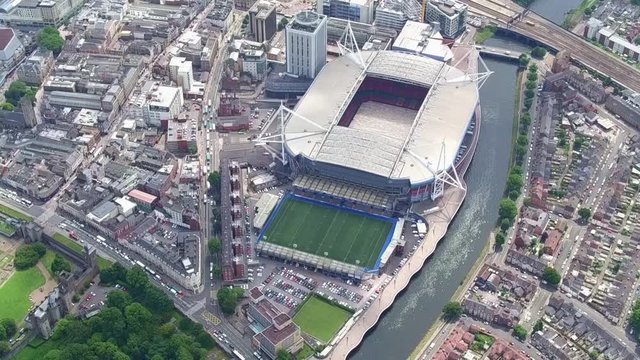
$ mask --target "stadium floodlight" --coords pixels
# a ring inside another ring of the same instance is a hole
[[[294,116],[306,122],[319,130],[317,131],[306,131],[300,134],[289,134],[289,138],[300,139],[312,136],[319,134],[323,134],[328,131],[327,128],[305,117],[300,115],[284,106],[282,100],[280,106],[278,109],[267,121],[258,136],[254,139],[254,143],[261,146],[272,155],[280,159],[284,166],[288,163],[285,146],[286,140],[286,133],[285,129],[288,122]],[[276,152],[268,143],[275,143],[280,144],[280,153]],[[277,132],[271,134],[272,129],[271,128],[275,121],[279,120],[279,124],[277,126]]]
[[[338,48],[342,57],[348,54],[353,54],[356,56],[360,66],[364,69],[366,65],[364,61],[351,26],[351,22],[349,20],[346,27],[337,43]]]

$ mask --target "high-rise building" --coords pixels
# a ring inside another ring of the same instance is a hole
[[[287,73],[294,74],[302,77],[311,78],[315,78],[326,62],[327,44],[327,17],[324,15],[308,11],[297,13],[292,22],[287,25],[286,30],[286,51]]]
[[[276,7],[274,3],[264,0],[259,0],[249,9],[249,31],[253,37],[257,42],[263,42],[271,40],[271,39],[277,30],[276,17]]]
[[[432,23],[439,23],[441,34],[446,38],[455,38],[465,30],[468,6],[465,4],[457,0],[429,0],[425,10],[425,22]]]
[[[170,79],[178,84],[182,88],[183,92],[189,92],[193,86],[194,82],[192,61],[187,61],[185,57],[173,57],[170,62],[169,69]]]

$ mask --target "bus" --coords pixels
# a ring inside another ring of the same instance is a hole
[[[207,162],[211,161],[211,157],[210,153],[206,153],[206,160]]]
[[[208,101],[208,106],[211,107],[212,105],[212,101],[210,98]]]
[[[232,352],[234,356],[235,356],[239,359],[241,360],[245,360],[245,359],[237,350],[233,350]]]
[[[156,275],[155,271],[147,267],[146,270],[150,275],[154,276]]]
[[[208,112],[208,106],[205,105],[204,108],[203,113],[205,116]]]
[[[106,242],[106,239],[103,237],[99,235],[97,236],[96,237],[97,241],[100,242]]]
[[[135,263],[139,266],[143,268],[143,269],[147,267],[141,262],[142,261],[136,260]]]

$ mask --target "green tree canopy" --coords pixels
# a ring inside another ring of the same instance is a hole
[[[60,35],[59,31],[53,27],[45,27],[38,33],[37,38],[37,44],[41,47],[52,51],[56,55],[60,53],[64,44],[64,39]]]
[[[462,305],[458,302],[453,301],[446,304],[443,309],[443,318],[447,321],[454,321],[456,320],[462,315],[463,311]]]
[[[525,67],[529,64],[530,60],[529,56],[526,54],[524,53],[520,55],[518,61],[519,59],[519,65],[524,68]]]
[[[225,287],[217,291],[217,299],[220,306],[223,312],[228,315],[233,314],[237,305],[244,293],[243,289],[237,288]]]
[[[287,351],[283,349],[279,349],[277,352],[276,356],[276,360],[289,360],[293,359],[293,356]]]
[[[13,81],[5,92],[4,95],[7,102],[14,107],[17,106],[21,99],[26,96],[26,97],[34,101],[35,97],[35,90],[32,88],[27,86],[24,82],[20,81]],[[4,107],[8,110],[7,106]]]
[[[46,252],[46,247],[40,243],[36,243],[22,246],[16,251],[14,259],[14,265],[16,269],[20,270],[24,270],[32,267],[36,265],[39,260]]]
[[[554,285],[554,286],[559,284],[561,280],[561,275],[552,267],[547,266],[544,270],[543,275],[543,279],[549,283],[549,284]]]
[[[523,180],[522,175],[518,174],[510,174],[507,179],[507,192],[516,191],[520,191],[523,185]]]
[[[522,326],[518,324],[519,325],[514,326],[513,331],[513,336],[522,341],[524,341],[528,335],[526,329]]]
[[[517,214],[517,208],[515,203],[512,199],[505,198],[500,201],[499,208],[499,214],[501,218],[505,218],[511,220],[512,222],[515,218]]]
[[[0,356],[4,355],[10,352],[11,347],[10,346],[8,342],[4,341],[0,341]]]
[[[497,232],[495,235],[495,244],[497,247],[501,247],[505,244],[506,240],[505,234],[502,232]]]
[[[0,109],[8,111],[13,111],[15,108],[16,107],[12,104],[8,102],[3,102],[1,103],[0,104]]]
[[[1,320],[0,321],[0,327],[3,327],[6,333],[7,338],[13,337],[16,334],[17,330],[16,321],[10,318],[5,318]]]
[[[118,282],[125,282],[127,275],[127,271],[120,263],[116,262],[108,268],[100,272],[100,279],[102,284],[108,285],[112,285]]]
[[[578,209],[578,214],[581,220],[586,222],[587,221],[591,218],[592,214],[591,210],[588,208],[583,208],[585,207]]]
[[[543,330],[544,325],[542,321],[540,320],[538,320],[535,324],[533,328],[533,332],[535,332]]]
[[[219,239],[215,237],[209,239],[207,245],[208,245],[208,249],[211,255],[212,254],[218,254],[221,249],[221,244]]]
[[[63,271],[70,272],[71,272],[72,268],[70,263],[63,257],[59,254],[56,253],[53,261],[51,265],[51,271],[55,274],[57,274]]]
[[[529,71],[532,72],[537,72],[538,70],[537,64],[533,63],[529,65]]]
[[[537,59],[541,59],[545,56],[547,52],[545,48],[539,46],[532,49],[531,54],[531,56]]]
[[[510,220],[505,218],[504,220],[503,218],[500,224],[500,228],[501,230],[506,232],[511,226],[511,222]]]

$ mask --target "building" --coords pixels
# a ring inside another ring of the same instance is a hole
[[[31,55],[18,67],[17,71],[18,79],[29,85],[40,85],[48,74],[54,62],[53,54],[52,51],[43,49],[38,49]]]
[[[146,100],[146,106],[143,108],[145,121],[151,125],[158,127],[166,128],[168,120],[177,118],[183,104],[183,93],[181,87],[164,86],[157,83],[149,82],[143,88]]]
[[[192,154],[197,152],[197,129],[196,120],[185,121],[169,120],[168,122],[166,140],[166,147],[167,151],[180,154],[190,153]]]
[[[628,97],[624,98],[619,96],[611,95],[606,99],[605,108],[609,111],[618,116],[628,123],[636,128],[640,128],[640,106],[632,101],[633,97]],[[636,95],[636,97],[640,98],[640,95]]]
[[[256,286],[249,291],[250,301],[247,314],[251,324],[250,328],[254,331],[253,344],[258,350],[263,352],[271,359],[276,359],[278,351],[283,350],[293,354],[299,351],[303,347],[304,343],[299,327],[293,322],[290,316],[278,310],[265,296]]]
[[[183,93],[187,93],[192,89],[194,84],[193,69],[193,65],[191,61],[187,61],[184,57],[172,57],[169,64],[169,71],[170,79],[182,88]]]
[[[263,42],[270,41],[277,30],[276,15],[276,7],[274,3],[264,0],[259,0],[249,9],[249,32],[257,42]]]
[[[247,50],[242,52],[242,68],[244,72],[251,74],[253,81],[262,81],[266,75],[267,69],[267,58],[266,54],[264,50]]]
[[[468,6],[465,4],[457,0],[429,0],[425,10],[425,21],[429,23],[438,23],[440,27],[440,31],[445,38],[455,38],[461,34],[465,30]]]
[[[6,25],[11,26],[34,26],[41,27],[48,26],[59,27],[63,22],[69,18],[76,9],[85,3],[81,0],[23,0],[18,2],[13,2],[0,16],[0,21]]]
[[[402,3],[394,1],[384,1],[379,4],[376,9],[375,20],[375,27],[384,27],[400,31],[408,20],[407,16],[398,5]]]
[[[49,339],[53,334],[53,330],[56,323],[67,314],[69,310],[64,300],[64,296],[60,287],[56,287],[52,292],[48,294],[42,302],[29,313],[25,319],[26,327],[34,331],[44,339]]]
[[[145,212],[149,212],[153,210],[157,202],[157,197],[153,195],[147,193],[140,190],[134,189],[128,193],[130,200],[137,204],[140,209]]]
[[[297,14],[292,21],[286,26],[286,53],[287,73],[302,77],[313,78],[318,74],[326,62],[327,48],[327,16],[313,12],[305,11]]]
[[[23,45],[18,38],[14,30],[7,28],[0,28],[0,66],[4,69],[10,69],[20,60],[24,57],[25,49]]]
[[[393,50],[411,53],[432,58],[439,61],[448,62],[453,58],[453,53],[449,47],[444,44],[442,36],[435,27],[429,24],[412,21],[407,21],[392,46]]]
[[[584,28],[583,32],[583,36],[588,39],[592,40],[596,37],[599,30],[604,27],[604,23],[598,19],[591,17],[587,22]]]
[[[372,0],[317,0],[317,13],[326,15],[328,17],[336,18],[363,23],[370,24],[374,23],[374,18],[375,2]]]

